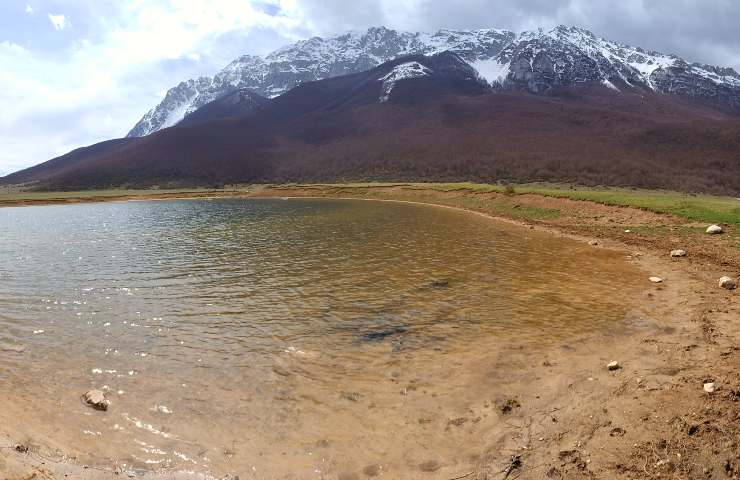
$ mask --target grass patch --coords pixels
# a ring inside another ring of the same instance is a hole
[[[513,185],[514,194],[531,194],[576,200],[588,201],[608,205],[637,208],[663,214],[670,214],[698,222],[721,223],[735,225],[740,224],[740,200],[730,197],[721,197],[706,195],[697,195],[666,191],[617,188],[596,188],[533,184]],[[462,183],[443,183],[441,184],[413,184],[406,188],[417,189],[428,188],[444,192],[463,191],[470,191],[478,193],[506,193],[506,186],[490,184]]]
[[[717,197],[702,195],[693,195],[671,192],[640,190],[591,190],[581,189],[571,190],[551,188],[533,187],[527,192],[549,196],[590,201],[610,205],[639,208],[659,213],[670,214],[696,221],[732,224],[740,224],[740,201],[730,197]]]

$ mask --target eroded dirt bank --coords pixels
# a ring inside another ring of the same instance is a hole
[[[626,261],[636,263],[645,274],[645,285],[638,285],[638,293],[613,292],[633,307],[623,326],[534,353],[513,348],[505,349],[497,360],[486,359],[472,369],[469,392],[461,392],[455,414],[432,426],[464,444],[467,438],[484,436],[486,444],[471,444],[467,458],[450,458],[427,450],[409,458],[402,477],[383,462],[333,468],[317,478],[358,479],[368,478],[471,479],[558,478],[740,478],[740,349],[736,346],[740,333],[740,311],[736,292],[719,289],[716,281],[722,273],[738,277],[738,253],[722,238],[699,235],[682,219],[637,210],[526,195],[511,197],[497,194],[475,195],[463,192],[436,192],[398,188],[357,189],[316,187],[312,188],[263,188],[248,194],[258,196],[311,196],[352,197],[425,202],[470,209],[586,240],[599,239],[595,247],[623,250]],[[0,439],[0,472],[8,478],[121,478],[121,471],[80,467],[60,453],[64,446],[47,445],[42,438],[19,438],[12,432],[2,432]],[[213,472],[213,478],[266,478],[255,472]],[[423,386],[399,384],[399,391],[412,398],[423,393]],[[203,478],[205,474],[181,472],[156,475],[162,478]],[[674,260],[668,255],[671,248],[686,248],[689,256]],[[704,393],[703,384],[714,381],[716,392]],[[615,359],[622,367],[611,372],[605,365]],[[665,281],[654,285],[647,280],[654,274]],[[419,423],[429,421],[422,414]]]

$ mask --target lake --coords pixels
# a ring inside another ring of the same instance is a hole
[[[159,469],[238,474],[245,478],[364,478],[384,474],[390,478],[428,478],[442,465],[471,463],[501,418],[494,405],[506,395],[502,386],[510,350],[534,352],[618,326],[631,307],[623,300],[644,275],[620,253],[454,209],[394,202],[322,199],[223,199],[108,203],[0,209],[0,399],[0,431],[70,455],[83,463],[139,473]],[[80,395],[92,388],[105,390],[112,404],[106,413],[82,405]]]

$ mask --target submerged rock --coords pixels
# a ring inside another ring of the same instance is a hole
[[[361,340],[366,342],[381,341],[391,336],[401,334],[407,332],[407,328],[403,326],[399,326],[382,330],[370,332],[362,335]]]
[[[447,279],[435,279],[428,284],[428,287],[435,288],[446,288],[450,286],[450,281]]]
[[[706,232],[708,234],[719,234],[723,233],[723,228],[717,225],[709,225],[711,226],[707,227]]]
[[[670,253],[671,257],[684,257],[688,254],[687,253],[685,250],[681,249],[675,249],[677,250],[672,250]]]
[[[506,400],[500,407],[500,409],[503,414],[507,414],[511,412],[514,408],[519,408],[521,405],[518,400],[514,398],[511,398]]]
[[[105,394],[100,390],[91,390],[82,395],[82,399],[85,404],[97,410],[106,411],[110,405],[110,401],[105,398]]]
[[[735,280],[728,276],[724,276],[719,279],[719,285],[720,287],[728,290],[732,290],[736,288],[737,286]]]

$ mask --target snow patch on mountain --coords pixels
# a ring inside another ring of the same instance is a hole
[[[603,81],[602,79],[602,84],[608,88],[615,91],[620,92],[620,89],[613,84],[610,80],[606,79],[604,79]]]
[[[487,81],[491,85],[503,83],[509,72],[510,63],[503,62],[496,58],[490,58],[488,59],[479,59],[469,63],[470,65],[477,70],[481,77]]]
[[[415,60],[410,62],[402,63],[394,67],[390,72],[379,79],[382,83],[381,94],[379,98],[380,102],[385,102],[390,98],[390,94],[397,82],[407,79],[428,76],[433,72],[428,68]]]

